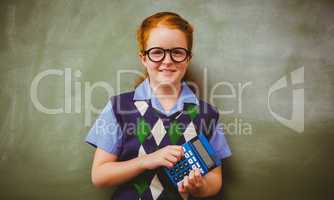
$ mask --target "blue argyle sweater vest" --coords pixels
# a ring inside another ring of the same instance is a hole
[[[111,97],[111,100],[116,119],[122,130],[122,140],[118,161],[124,161],[132,159],[145,154],[149,154],[159,149],[168,145],[181,145],[194,137],[202,131],[210,140],[214,126],[218,119],[218,113],[211,105],[200,100],[198,105],[190,103],[185,103],[182,111],[177,112],[170,116],[164,115],[152,107],[150,100],[143,100],[137,101],[133,99],[134,95],[134,91]],[[119,186],[112,195],[112,200],[140,200],[187,199],[191,200],[196,198],[190,196],[186,197],[181,197],[177,191],[170,184],[166,177],[158,170],[148,170],[129,181]],[[204,199],[222,199],[222,191],[214,197]]]

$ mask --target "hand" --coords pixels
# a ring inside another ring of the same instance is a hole
[[[168,168],[172,168],[178,160],[179,161],[183,156],[183,150],[182,146],[173,145],[169,145],[169,146],[164,147],[150,154],[144,155],[140,157],[142,165],[144,169],[149,170],[155,169],[159,167],[164,166]]]
[[[203,176],[201,176],[200,171],[197,167],[195,170],[191,170],[191,171],[189,174],[189,176],[185,176],[182,182],[178,185],[178,189],[180,193],[190,193],[194,196],[196,196],[200,192],[203,187],[205,183],[205,180]]]

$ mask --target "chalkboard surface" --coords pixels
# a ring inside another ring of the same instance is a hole
[[[84,138],[101,110],[107,102],[109,96],[133,89],[135,78],[144,71],[138,60],[135,33],[140,22],[146,17],[158,11],[174,11],[191,21],[195,29],[194,46],[194,56],[189,70],[193,78],[201,83],[201,97],[217,106],[221,110],[220,121],[224,126],[233,155],[226,161],[224,171],[226,200],[291,199],[311,200],[316,199],[333,199],[334,173],[333,145],[334,139],[334,24],[334,1],[291,0],[287,1],[266,0],[244,1],[206,1],[202,0],[188,1],[173,0],[169,1],[51,0],[1,0],[0,5],[0,183],[0,199],[109,199],[112,189],[95,189],[90,180],[90,170],[94,149],[83,142]]]

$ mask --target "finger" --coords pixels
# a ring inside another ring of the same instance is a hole
[[[183,186],[186,192],[187,191],[189,190],[189,177],[187,176],[185,176],[183,180]]]
[[[179,182],[181,183],[178,183],[178,188],[179,192],[184,193],[185,192],[185,188],[184,187],[183,182]]]
[[[181,154],[181,157],[184,157],[184,151],[182,147],[180,148],[181,152],[180,150]]]
[[[168,147],[169,149],[173,149],[179,151],[183,151],[183,147],[179,145],[169,145]]]
[[[166,148],[163,153],[163,155],[164,155],[168,154],[173,156],[179,160],[182,158],[182,153],[179,151],[173,148]]]
[[[171,155],[167,155],[169,154],[165,155],[165,159],[168,161],[173,163],[173,166],[178,160],[175,156]]]
[[[178,151],[180,151],[182,155],[184,155],[184,151],[182,146],[179,146]]]
[[[197,184],[195,177],[195,173],[194,170],[191,170],[189,174],[189,185],[194,186]]]
[[[182,154],[183,154],[183,147],[182,146],[174,145],[170,145],[170,147],[169,145],[170,149],[176,150],[178,152]]]
[[[188,184],[187,189],[190,191],[192,191],[196,189],[195,183],[194,182],[194,178],[193,174],[191,175],[190,173],[188,179]]]
[[[192,182],[194,181],[194,170],[191,170],[189,174],[189,181]]]
[[[170,169],[171,168],[174,166],[174,163],[167,160],[168,159],[163,159],[161,165],[166,167]]]
[[[176,150],[170,150],[168,153],[172,155],[178,159],[176,160],[180,160],[182,157],[182,153]]]
[[[201,178],[201,174],[199,169],[197,168],[195,168],[194,173],[195,179],[199,180]]]
[[[201,186],[203,177],[201,176],[200,171],[198,168],[196,168],[194,174],[196,182],[196,186],[198,187]]]
[[[168,145],[169,148],[172,148],[177,150],[181,150],[182,148],[182,146],[178,145]]]

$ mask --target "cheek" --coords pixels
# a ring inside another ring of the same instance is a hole
[[[154,75],[159,72],[158,71],[159,65],[157,63],[153,63],[151,62],[146,65],[146,69],[149,75]]]
[[[148,70],[157,70],[159,66],[159,63],[151,62],[146,63],[149,64],[146,66],[150,69]]]
[[[181,70],[179,71],[185,72],[187,70],[188,66],[188,65],[186,62],[185,64],[181,64],[177,67]]]

